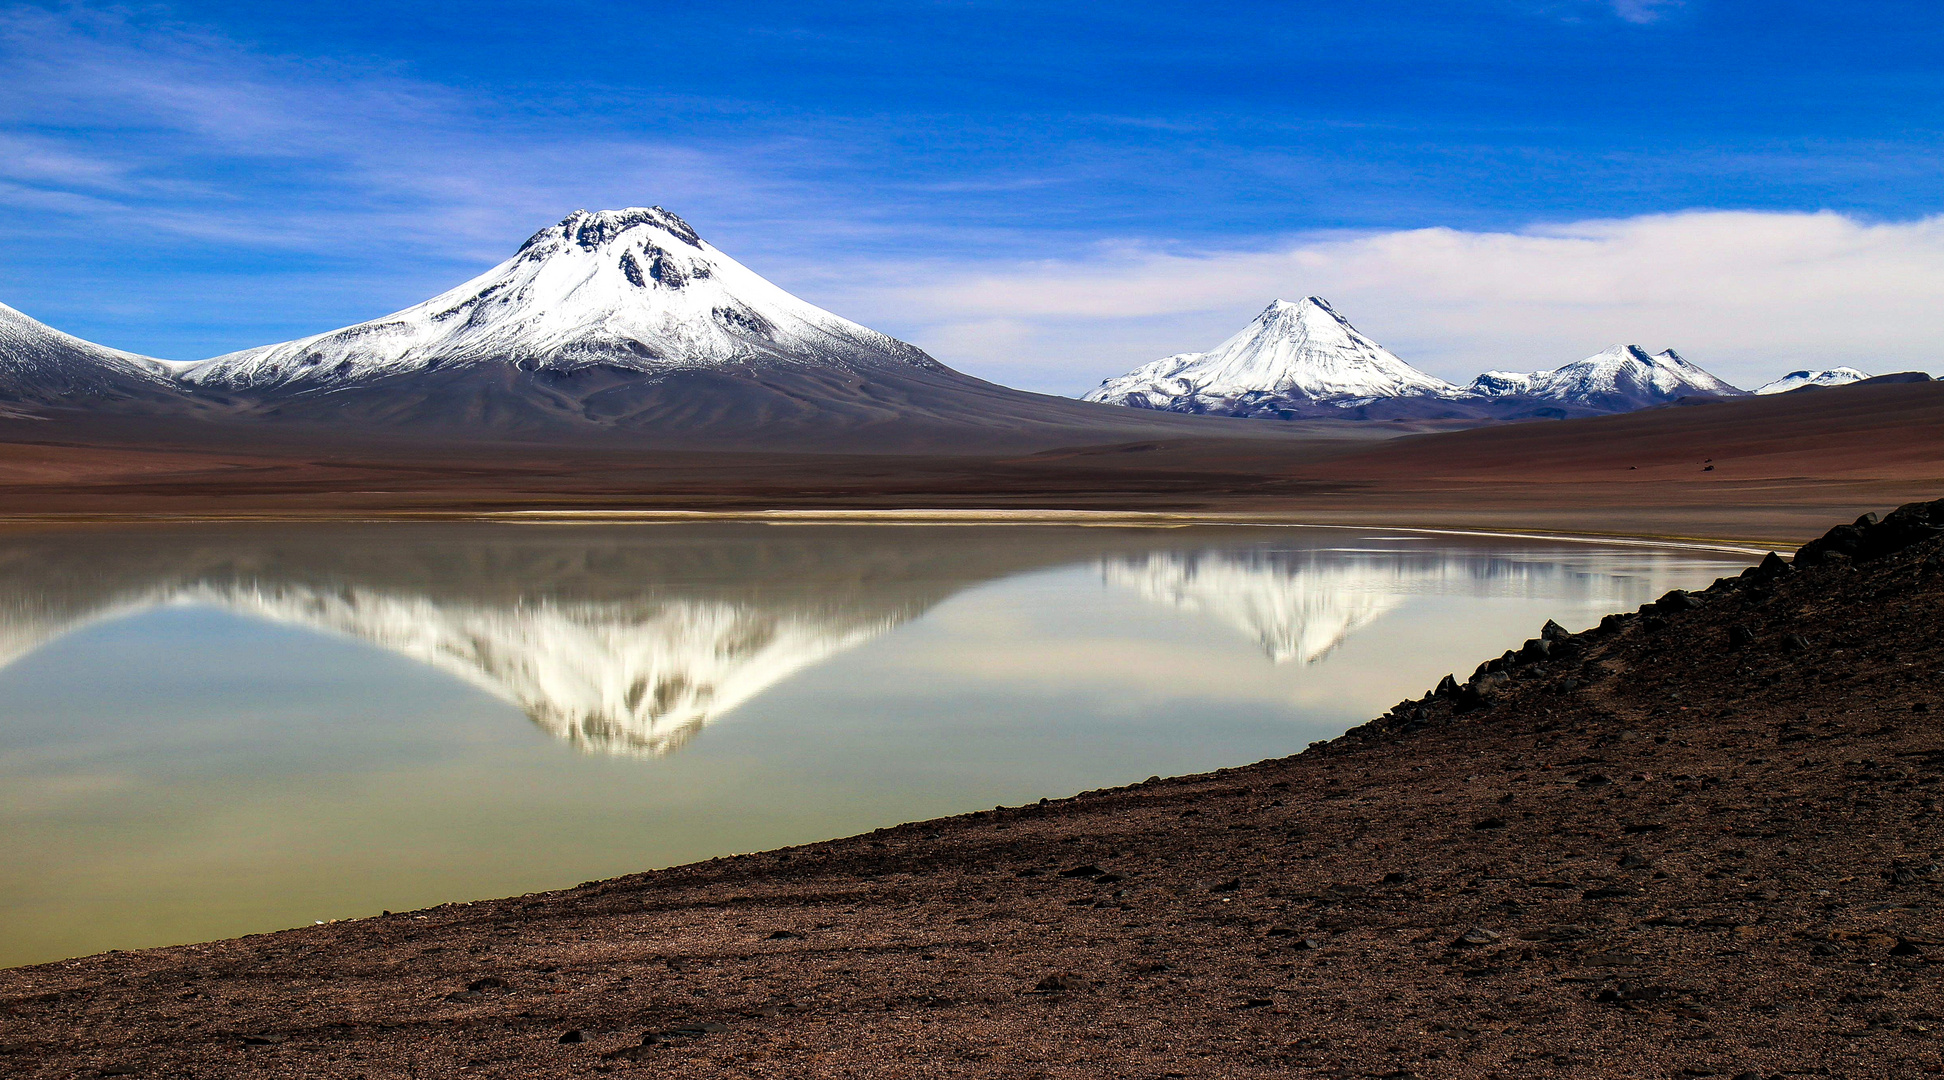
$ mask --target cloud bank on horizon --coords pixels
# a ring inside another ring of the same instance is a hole
[[[1485,369],[1534,370],[1560,366],[1618,342],[1675,348],[1727,379],[1751,388],[1796,368],[1847,365],[1870,371],[1944,370],[1939,297],[1944,297],[1944,217],[1875,225],[1833,213],[1701,212],[1485,232],[1432,228],[1299,239],[1262,250],[1191,252],[1108,249],[1088,259],[995,266],[921,266],[856,297],[850,307],[904,313],[917,341],[941,357],[980,356],[1000,380],[1111,369],[1122,355],[1146,359],[1209,348],[1244,325],[1270,299],[1322,294],[1364,331],[1418,367],[1461,384]]]
[[[663,203],[741,261],[809,300],[921,345],[955,367],[1015,385],[1069,394],[1164,353],[1208,348],[1277,296],[1325,295],[1369,334],[1429,371],[1460,380],[1485,367],[1553,367],[1622,340],[1670,346],[1743,385],[1804,365],[1937,370],[1944,260],[1944,138],[1933,123],[1943,11],[1901,2],[1860,9],[1749,0],[1501,0],[1469,5],[1242,4],[1203,13],[1154,4],[812,5],[732,0],[706,10],[641,10],[603,0],[470,7],[461,31],[442,7],[402,10],[351,0],[324,8],[251,8],[194,0],[163,7],[14,4],[0,16],[0,300],[104,345],[188,359],[330,329],[411,305],[483,270],[568,209]]]

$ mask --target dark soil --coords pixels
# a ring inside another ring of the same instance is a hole
[[[1554,633],[1332,742],[1287,759],[595,883],[572,890],[0,972],[0,1073],[28,1077],[846,1076],[1163,1077],[1915,1076],[1944,1069],[1944,823],[1937,806],[1944,769],[1944,503],[1840,534],[1799,560],[1656,603],[1577,637]]]

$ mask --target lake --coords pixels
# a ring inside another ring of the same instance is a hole
[[[162,528],[0,535],[0,966],[249,933],[394,910],[569,886],[580,881],[1295,753],[1532,637],[1548,617],[1578,631],[1607,614],[1741,570],[1751,557],[1706,549],[1329,528],[695,523],[599,526],[414,524]]]

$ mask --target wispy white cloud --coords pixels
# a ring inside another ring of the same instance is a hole
[[[1131,246],[1098,249],[1084,259],[1004,265],[914,265],[883,272],[845,297],[852,311],[903,331],[947,360],[989,376],[1069,393],[1162,354],[1211,347],[1273,299],[1322,294],[1367,332],[1413,362],[1448,378],[1466,378],[1488,367],[1535,369],[1572,361],[1618,341],[1673,347],[1733,381],[1758,383],[1796,366],[1842,363],[1873,371],[1938,368],[1944,354],[1944,216],[1904,223],[1866,223],[1836,214],[1699,212],[1539,227],[1515,232],[1475,232],[1443,228],[1305,237],[1258,249],[1182,253]]]
[[[1649,24],[1657,21],[1683,6],[1683,0],[1611,0],[1610,6],[1615,14],[1622,19],[1637,24]]]
[[[803,166],[815,149],[784,137],[755,133],[729,146],[695,138],[679,144],[599,122],[564,123],[535,105],[512,106],[374,66],[264,55],[213,34],[101,10],[0,8],[0,180],[0,209],[59,210],[97,222],[294,252],[342,255],[380,243],[425,257],[472,261],[505,256],[508,243],[573,209],[654,201],[731,220],[767,215],[837,224],[839,215],[815,212],[815,195],[780,173]]]

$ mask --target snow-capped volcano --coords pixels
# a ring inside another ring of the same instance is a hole
[[[1866,373],[1850,367],[1843,366],[1825,370],[1803,370],[1791,372],[1781,378],[1755,389],[1752,393],[1761,396],[1784,393],[1808,386],[1824,387],[1844,385],[1872,377]]]
[[[812,364],[854,369],[897,365],[935,371],[940,366],[919,349],[803,302],[712,247],[678,216],[658,207],[575,213],[530,238],[511,259],[448,292],[389,316],[311,337],[222,356],[193,365],[181,376],[192,385],[230,389],[326,387],[473,364],[511,364],[523,370],[571,371],[596,366],[650,373],[747,365]]]
[[[1108,380],[1084,396],[1083,400],[1170,411],[1255,415],[1319,404],[1349,408],[1379,400],[1406,397],[1442,397],[1458,389],[1411,366],[1358,331],[1321,298],[1310,296],[1299,302],[1274,301],[1246,328],[1209,352],[1172,355]]]
[[[105,402],[159,402],[179,400],[183,396],[171,377],[170,366],[162,361],[101,346],[53,329],[4,304],[0,304],[0,404],[48,405],[78,407]]]
[[[1672,348],[1653,355],[1636,345],[1615,345],[1598,354],[1553,370],[1530,373],[1487,372],[1466,388],[1468,393],[1484,397],[1514,397],[1582,406],[1605,412],[1624,412],[1694,396],[1740,396],[1746,393],[1682,358]]]

